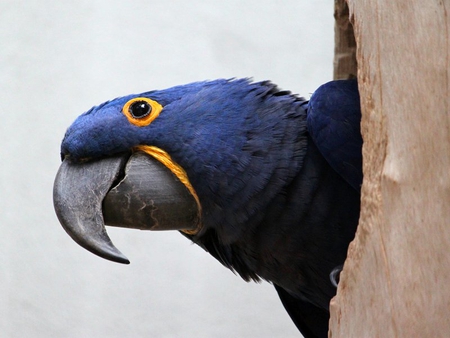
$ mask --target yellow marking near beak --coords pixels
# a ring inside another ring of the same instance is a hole
[[[146,153],[153,157],[160,162],[165,166],[184,184],[196,201],[198,209],[198,214],[200,220],[202,208],[197,194],[195,190],[191,184],[185,171],[180,165],[173,161],[170,155],[162,149],[152,146],[140,145],[133,148],[133,150],[137,151],[141,151]],[[190,235],[194,235],[198,233],[202,227],[201,221],[199,221],[197,228],[193,230],[180,230],[183,232]]]

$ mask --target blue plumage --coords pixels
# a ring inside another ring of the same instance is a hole
[[[360,122],[361,118],[360,103],[357,80],[342,80],[327,83],[318,88],[311,98],[308,109],[308,129],[314,142],[318,145],[322,154],[333,168],[350,184],[359,191],[362,183],[362,138],[360,132]]]
[[[348,243],[353,239],[359,215],[359,191],[362,178],[359,98],[356,81],[332,82],[320,88],[309,101],[281,90],[269,82],[252,83],[245,79],[201,82],[119,98],[95,107],[79,117],[67,131],[61,147],[62,156],[79,162],[129,151],[137,145],[150,145],[163,149],[185,170],[201,202],[203,227],[199,233],[188,237],[246,280],[266,279],[275,285],[286,308],[296,324],[306,337],[326,336],[328,324],[328,303],[336,290],[329,280],[329,273],[345,260]],[[164,107],[159,116],[147,126],[137,126],[130,123],[121,111],[125,103],[134,97],[144,97],[158,102]]]

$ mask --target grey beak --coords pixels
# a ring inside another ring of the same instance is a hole
[[[169,169],[147,154],[138,152],[131,155],[120,155],[82,163],[75,163],[68,159],[64,160],[57,174],[54,185],[53,197],[55,210],[59,220],[66,232],[81,246],[99,256],[116,262],[128,264],[128,260],[112,243],[105,230],[105,224],[118,227],[133,228],[145,230],[191,230],[196,229],[200,221],[198,207],[195,199],[188,190]]]

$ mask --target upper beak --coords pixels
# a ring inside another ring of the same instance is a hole
[[[200,220],[198,207],[195,199],[184,185],[171,171],[153,157],[141,152],[131,154],[124,154],[82,163],[73,162],[67,157],[63,162],[57,174],[54,185],[53,197],[55,210],[59,220],[65,230],[76,242],[86,249],[104,258],[121,263],[129,264],[128,260],[112,243],[105,230],[105,225],[148,230],[193,230],[197,228]]]

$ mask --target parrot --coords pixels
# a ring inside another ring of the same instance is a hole
[[[176,230],[210,254],[227,268],[247,281],[266,281],[273,284],[285,309],[303,337],[328,337],[329,302],[336,293],[339,273],[346,258],[348,245],[354,238],[360,214],[360,194],[363,177],[360,97],[356,79],[331,81],[322,85],[307,99],[280,88],[272,82],[234,78],[203,81],[116,98],[94,107],[78,117],[66,131],[61,146],[61,165],[55,178],[53,197],[56,214],[65,231],[82,247],[108,260],[128,264],[129,260],[113,245],[104,225],[145,230]]]

